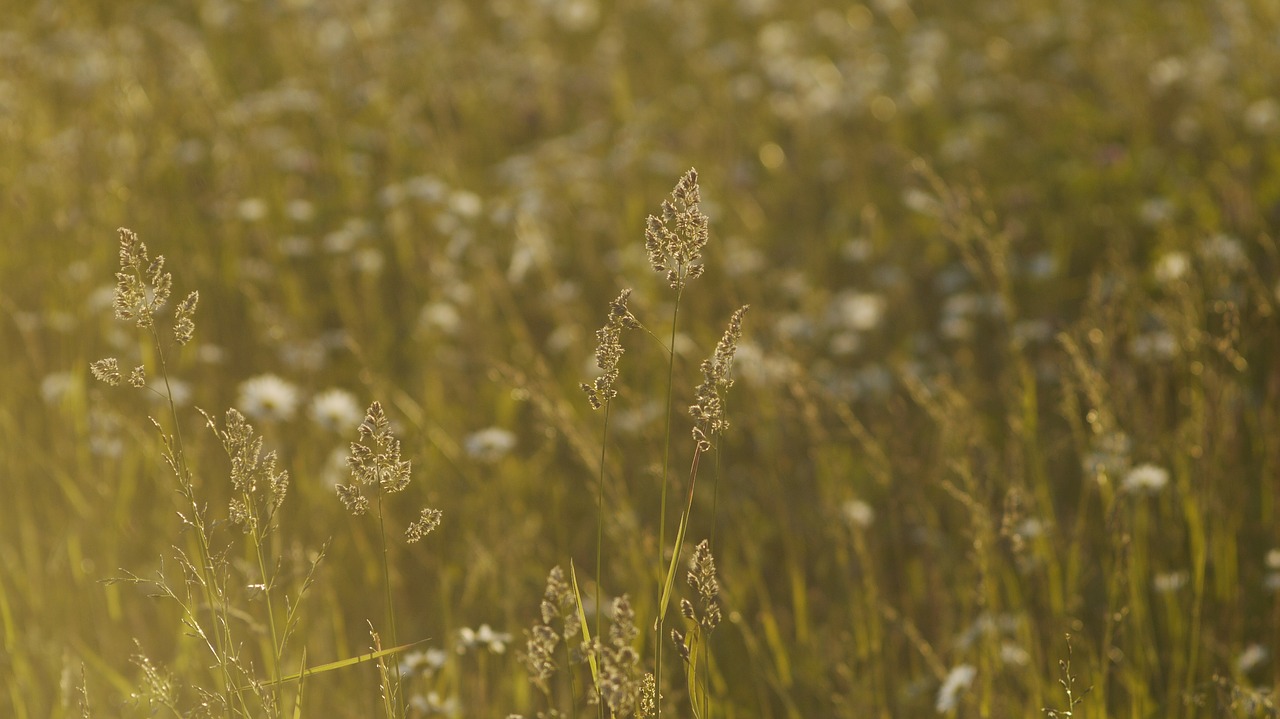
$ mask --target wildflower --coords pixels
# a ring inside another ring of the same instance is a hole
[[[461,655],[471,648],[482,647],[495,654],[505,654],[507,644],[511,639],[511,634],[495,632],[486,622],[474,630],[468,627],[464,627],[459,630],[459,637],[456,651]]]
[[[470,434],[464,441],[464,448],[468,455],[480,461],[489,463],[498,461],[516,446],[516,438],[514,434],[501,428],[492,427]]]
[[[461,217],[473,219],[479,216],[482,210],[482,200],[477,194],[464,190],[456,190],[448,196],[447,202],[450,210]]]
[[[418,316],[418,327],[425,331],[437,331],[446,335],[455,335],[463,324],[462,318],[455,306],[451,302],[437,301],[425,305]]]
[[[953,668],[949,673],[938,691],[935,708],[939,714],[953,712],[958,705],[959,692],[970,687],[977,673],[976,668],[968,664],[962,664]]]
[[[852,499],[845,502],[841,507],[841,513],[847,524],[852,527],[862,529],[870,527],[875,518],[875,513],[872,507],[864,501]]]
[[[361,416],[359,408],[353,395],[345,390],[335,388],[327,390],[316,395],[312,400],[309,407],[309,415],[316,424],[329,431],[337,431],[360,421]]]
[[[249,379],[240,384],[238,405],[245,414],[253,418],[267,420],[289,420],[294,416],[299,402],[299,393],[294,385],[273,374],[264,374]]]
[[[400,662],[400,672],[402,676],[411,676],[415,674],[421,674],[428,677],[444,666],[448,656],[446,652],[437,648],[429,648],[424,651],[418,650],[405,654]]]
[[[237,216],[243,221],[252,223],[261,221],[267,216],[269,207],[266,202],[260,198],[255,197],[242,200],[237,204],[236,211]]]
[[[688,281],[701,276],[705,268],[701,261],[701,252],[709,238],[708,219],[699,208],[700,199],[697,171],[691,168],[678,182],[669,200],[664,200],[661,206],[661,218],[651,215],[647,218],[645,233],[648,257],[654,270],[665,274],[670,287],[680,292]]]
[[[1269,657],[1269,652],[1266,647],[1258,643],[1253,643],[1246,647],[1237,658],[1236,663],[1237,671],[1242,674],[1247,674],[1265,663]]]
[[[1164,254],[1158,258],[1153,266],[1152,271],[1155,278],[1162,283],[1169,284],[1184,277],[1191,268],[1190,259],[1185,252],[1173,251]]]
[[[1169,473],[1166,469],[1150,463],[1145,463],[1130,470],[1122,481],[1121,488],[1125,491],[1133,493],[1155,494],[1162,490],[1167,484],[1169,480]]]
[[[1155,591],[1162,594],[1166,594],[1171,593],[1185,586],[1189,579],[1189,574],[1185,571],[1162,572],[1154,576],[1152,582]]]
[[[836,326],[859,331],[868,331],[878,326],[882,320],[887,303],[884,297],[875,293],[844,291],[834,297],[828,311],[828,316],[832,324]]]
[[[1268,569],[1276,570],[1280,570],[1280,548],[1274,548],[1269,550],[1266,556],[1265,563]]]
[[[417,695],[410,699],[409,704],[419,713],[427,715],[457,716],[461,715],[461,706],[457,696],[452,696],[443,699],[437,691],[431,691],[424,695]]]

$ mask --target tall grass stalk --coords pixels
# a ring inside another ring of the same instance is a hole
[[[655,678],[659,691],[655,714],[656,719],[661,719],[662,710],[661,693],[663,672],[664,620],[666,611],[667,591],[668,582],[664,578],[663,565],[666,542],[667,495],[669,484],[669,471],[671,440],[676,332],[680,301],[682,292],[677,290],[672,316],[668,360],[668,373],[666,390],[664,444],[662,468],[657,567],[658,579],[658,589],[657,618],[655,624]],[[679,546],[678,541],[673,554],[678,556]],[[673,555],[672,563],[678,561]]]

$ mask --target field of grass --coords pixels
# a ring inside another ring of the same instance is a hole
[[[0,387],[0,717],[763,717],[1255,717],[1280,715],[1271,695],[1280,675],[1280,10],[1276,1],[932,0],[175,0],[0,1],[0,361],[9,369]]]

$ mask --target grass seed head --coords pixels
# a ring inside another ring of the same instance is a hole
[[[696,169],[689,169],[673,189],[670,198],[661,204],[661,218],[651,215],[646,220],[646,248],[651,265],[655,271],[665,274],[668,284],[677,291],[682,291],[687,281],[701,276],[705,267],[702,263],[702,251],[709,237],[708,218],[699,208],[700,196]]]

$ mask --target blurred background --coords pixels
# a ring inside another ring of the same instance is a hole
[[[685,550],[713,535],[726,619],[711,637],[714,717],[1025,716],[1075,709],[1077,716],[1274,716],[1280,563],[1275,508],[1280,455],[1276,221],[1280,212],[1280,6],[1267,0],[1195,3],[1028,0],[835,2],[814,0],[364,0],[3,2],[0,27],[0,414],[0,716],[84,716],[148,714],[143,654],[175,676],[178,704],[193,715],[211,660],[182,628],[177,608],[137,585],[102,580],[173,570],[174,547],[185,544],[180,501],[149,414],[176,429],[155,394],[95,383],[87,366],[104,355],[147,366],[153,389],[164,390],[150,337],[112,317],[119,226],[131,227],[172,272],[176,297],[200,291],[195,342],[165,356],[179,426],[212,522],[226,520],[228,462],[198,411],[243,410],[293,478],[274,541],[285,591],[295,596],[309,559],[330,544],[302,607],[292,658],[305,646],[311,664],[357,655],[383,620],[378,530],[369,517],[348,517],[333,493],[366,406],[380,399],[415,470],[407,495],[387,508],[398,527],[427,505],[444,510],[442,527],[420,543],[390,548],[400,640],[430,639],[404,668],[412,715],[501,716],[550,710],[518,661],[550,567],[574,562],[585,593],[630,596],[643,630],[655,614],[662,466],[666,433],[667,352],[645,332],[629,332],[607,438],[578,385],[595,377],[595,335],[619,290],[632,287],[631,312],[665,343],[676,297],[646,260],[643,227],[687,168],[696,166],[711,230],[703,275],[682,293],[676,329],[667,543],[687,492],[692,392],[732,310],[750,302],[727,402],[729,430],[702,461]],[[310,679],[305,715],[370,716],[378,705],[377,673],[367,664]],[[679,660],[668,646],[664,693],[673,716],[690,716]],[[604,568],[594,576],[600,448],[605,447]],[[558,682],[553,706],[585,710],[582,670]],[[214,526],[241,581],[239,530]],[[1068,657],[1075,690],[1075,708],[1059,683]],[[262,608],[248,589],[237,599],[251,616]],[[652,632],[636,645],[651,664]]]

